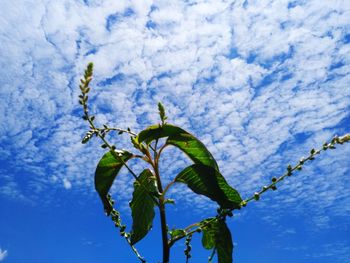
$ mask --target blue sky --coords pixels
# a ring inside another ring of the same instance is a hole
[[[14,0],[1,2],[0,19],[0,172],[0,263],[137,262],[125,242],[120,239],[112,224],[103,214],[102,207],[93,186],[94,169],[103,152],[97,140],[83,146],[80,142],[87,128],[81,118],[81,110],[78,103],[79,79],[87,63],[95,62],[95,73],[91,94],[92,112],[96,113],[96,122],[139,131],[158,120],[156,103],[163,101],[171,123],[185,128],[204,142],[218,161],[221,173],[246,198],[268,182],[270,177],[280,175],[288,164],[296,162],[312,148],[320,146],[336,134],[340,135],[350,131],[350,1],[267,1],[188,1],[40,0]],[[299,262],[303,263],[350,262],[350,178],[350,145],[345,145],[334,151],[323,154],[296,176],[284,181],[278,191],[265,194],[260,201],[235,214],[229,222],[235,245],[234,262]],[[170,192],[178,204],[169,210],[170,226],[183,226],[215,213],[215,205],[203,197],[195,197],[186,187],[178,186]],[[130,225],[129,203],[132,181],[126,171],[122,172],[112,189],[119,209],[125,213],[125,221]],[[137,246],[150,263],[160,259],[160,236],[157,216],[152,233]],[[166,149],[161,166],[165,182],[188,163],[178,151]],[[193,241],[193,262],[205,262],[209,252],[202,250],[198,236]],[[183,244],[179,244],[172,253],[173,262],[184,262]],[[121,147],[130,149],[127,138],[113,136]],[[141,163],[133,163],[136,171],[142,171]]]

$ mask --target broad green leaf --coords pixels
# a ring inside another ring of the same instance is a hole
[[[168,124],[162,125],[156,124],[158,125],[153,125],[148,127],[144,130],[139,133],[137,137],[136,137],[139,143],[146,142],[144,143],[149,144],[154,140],[161,138],[168,137],[173,135],[177,135],[182,132],[186,132],[185,131],[178,127]]]
[[[111,210],[111,206],[107,199],[107,195],[118,173],[122,167],[124,162],[128,161],[132,157],[131,153],[124,151],[116,152],[112,153],[113,152],[109,151],[102,157],[97,166],[95,173],[95,187],[104,205],[106,211],[108,215]],[[117,154],[120,158],[120,159],[116,157]]]
[[[232,263],[232,256],[233,248],[232,237],[229,229],[227,226],[225,221],[217,219],[213,221],[207,226],[202,228],[203,235],[202,236],[202,244],[204,248],[208,249],[212,249],[216,248],[219,263]]]
[[[166,143],[174,146],[178,148],[184,152],[194,163],[199,163],[204,164],[210,166],[219,171],[217,163],[212,155],[204,145],[204,144],[191,134],[184,130],[176,126],[168,124],[162,125],[153,125],[142,131],[141,131],[137,137],[139,143],[146,142],[144,143],[149,144],[156,139],[168,137]]]
[[[229,209],[240,208],[240,203],[242,200],[238,192],[227,183],[225,179],[218,171],[211,167],[201,164],[195,164],[186,168],[175,177],[175,182],[185,183],[193,191],[198,194],[204,195],[217,202],[221,207],[225,209]]]
[[[218,258],[218,263],[232,263],[232,258],[233,246],[231,233],[228,227],[227,226],[225,221],[219,219],[218,224],[218,231],[216,237],[216,246]]]
[[[154,211],[154,207],[156,204],[154,200],[150,194],[154,191],[154,186],[156,183],[156,178],[149,169],[145,169],[134,183],[134,190],[132,200],[130,203],[130,205],[132,212],[132,217],[133,221],[131,235],[130,240],[132,245],[140,241],[143,237],[147,235],[152,226],[153,219],[155,214]]]
[[[217,224],[217,220],[215,220],[215,221],[207,226],[202,228],[202,245],[204,248],[209,250],[214,248],[215,246],[215,234],[217,230],[215,227]],[[210,218],[206,220],[212,220],[212,218]],[[202,223],[206,222],[205,221],[205,220],[201,222]]]
[[[210,166],[219,171],[218,165],[217,164],[214,158],[210,152],[207,149],[202,142],[201,142],[192,135],[188,133],[180,133],[179,135],[169,136],[166,143],[174,146],[178,148],[184,152],[194,163],[198,163]]]

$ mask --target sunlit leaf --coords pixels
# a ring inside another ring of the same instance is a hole
[[[191,134],[184,130],[176,126],[168,124],[161,125],[155,125],[151,126],[139,133],[139,134],[136,138],[139,143],[145,142],[146,144],[150,144],[154,140],[162,138],[168,137],[166,143],[174,146],[178,148],[184,152],[194,163],[199,163],[207,165],[212,167],[217,170],[219,170],[217,163],[212,155],[200,140],[199,140]]]
[[[204,248],[209,249],[216,249],[218,257],[218,263],[232,263],[232,256],[233,248],[232,237],[229,229],[227,226],[225,221],[220,219],[212,220],[211,219],[211,223],[206,225],[206,227],[202,228],[202,244]]]
[[[154,186],[156,182],[156,178],[148,168],[142,172],[138,178],[134,183],[134,190],[132,200],[130,203],[130,205],[132,212],[132,217],[133,221],[131,235],[130,240],[132,245],[141,240],[148,233],[152,226],[153,219],[155,214],[154,211],[154,207],[156,204],[151,194],[154,190]]]
[[[107,195],[118,173],[122,167],[124,162],[128,161],[132,157],[131,153],[124,151],[116,152],[112,153],[113,152],[109,151],[102,157],[97,166],[95,173],[95,187],[104,205],[106,212],[109,213],[111,209],[111,207],[107,199]],[[118,157],[115,156],[120,156]]]
[[[204,195],[217,202],[221,207],[225,209],[229,209],[240,208],[240,203],[242,200],[238,192],[227,183],[225,179],[218,171],[211,167],[201,164],[195,164],[186,168],[175,177],[175,182],[185,183],[191,190],[198,194]]]

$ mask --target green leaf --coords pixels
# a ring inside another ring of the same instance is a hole
[[[212,155],[200,140],[199,140],[191,134],[184,130],[176,126],[168,124],[161,125],[155,125],[151,126],[144,130],[140,132],[136,139],[139,143],[146,142],[144,143],[149,144],[154,140],[161,138],[168,137],[166,143],[174,146],[178,148],[184,152],[194,163],[199,163],[204,164],[210,166],[219,171],[217,163]]]
[[[118,173],[122,167],[124,163],[128,161],[132,156],[132,154],[126,151],[114,152],[109,151],[102,157],[97,166],[95,173],[95,187],[104,205],[105,209],[108,215],[112,208],[107,199],[107,195]],[[118,159],[117,155],[120,157]]]
[[[139,133],[137,137],[136,137],[139,143],[145,142],[146,144],[150,144],[153,140],[179,134],[183,131],[181,128],[168,124],[166,124],[162,126],[158,124],[157,125],[153,125],[148,127],[144,130]]]
[[[173,145],[183,151],[194,163],[203,164],[212,167],[216,170],[219,171],[218,165],[217,164],[214,158],[201,141],[200,141],[192,135],[188,133],[181,133],[178,135],[174,136],[170,136],[167,141],[167,144]]]
[[[202,228],[202,245],[204,248],[209,250],[214,248],[215,246],[215,232],[216,230],[212,227],[217,225],[215,220],[214,223],[210,224],[206,227]]]
[[[225,221],[219,219],[218,224],[218,231],[216,237],[216,246],[218,258],[218,263],[232,263],[232,258],[233,246],[231,233],[228,227],[227,226]]]
[[[204,195],[217,202],[221,207],[221,208],[228,209],[240,208],[240,204],[242,200],[238,192],[228,184],[223,176],[218,171],[211,167],[206,165],[200,164],[195,164],[186,168],[175,177],[175,182],[185,183],[193,191],[198,194]]]
[[[134,183],[134,189],[132,201],[131,200],[130,205],[132,212],[132,216],[133,222],[130,240],[132,245],[136,243],[142,239],[148,233],[152,226],[153,219],[155,214],[154,211],[154,207],[156,204],[150,193],[154,191],[154,186],[156,182],[156,178],[149,169],[145,169]]]
[[[219,263],[232,263],[232,256],[233,248],[232,237],[229,229],[227,226],[225,221],[221,219],[222,220],[216,219],[218,220],[213,220],[210,224],[202,228],[203,235],[202,236],[202,243],[203,247],[207,249],[211,249],[216,248]]]

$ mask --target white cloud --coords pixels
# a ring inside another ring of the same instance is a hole
[[[6,250],[2,250],[0,247],[0,261],[6,260],[5,259],[8,255],[8,251]]]
[[[184,127],[202,139],[218,160],[223,173],[246,197],[271,175],[280,172],[285,163],[294,161],[336,133],[343,133],[348,126],[341,123],[348,115],[350,96],[350,71],[349,44],[344,41],[349,30],[350,18],[348,1],[325,2],[309,1],[288,9],[288,1],[228,1],[201,1],[191,4],[180,2],[166,3],[159,1],[89,1],[88,6],[81,1],[28,1],[24,3],[17,1],[1,5],[6,17],[0,24],[1,53],[0,64],[6,71],[0,74],[0,150],[2,158],[19,174],[20,168],[32,172],[19,184],[16,179],[8,180],[1,188],[5,194],[15,190],[26,196],[34,188],[37,194],[55,184],[59,187],[93,190],[93,173],[96,163],[103,152],[95,141],[87,145],[81,145],[80,140],[86,128],[79,116],[77,98],[79,77],[88,60],[95,62],[96,71],[91,95],[95,100],[91,111],[98,112],[97,121],[101,123],[110,122],[122,127],[129,127],[139,130],[157,120],[156,102],[163,101],[168,111],[169,121]],[[324,210],[330,206],[333,212],[343,215],[350,210],[349,195],[343,194],[339,201],[336,196],[349,182],[339,181],[350,168],[343,155],[349,151],[349,146],[343,146],[333,155],[326,155],[308,171],[311,176],[300,179],[303,183],[301,191],[293,178],[285,184],[283,194],[290,196],[279,203],[300,212],[319,208],[314,220],[325,225]],[[322,193],[328,193],[326,202],[308,199],[304,207],[294,205],[321,188],[323,184]],[[170,158],[164,160],[166,174],[170,177],[186,162],[180,159],[173,168]],[[327,177],[316,177],[318,170],[329,173]],[[294,139],[303,134],[308,138],[301,143]],[[115,188],[126,199],[125,187]],[[127,17],[122,15],[128,9],[134,10]],[[199,206],[205,207],[204,199],[198,199]],[[126,147],[128,139],[123,139],[121,146]],[[120,185],[129,180],[119,177]],[[183,200],[193,200],[186,193]],[[324,163],[337,168],[332,170]]]
[[[67,190],[72,188],[72,184],[71,183],[67,178],[63,178],[63,184],[65,189],[67,189]]]

